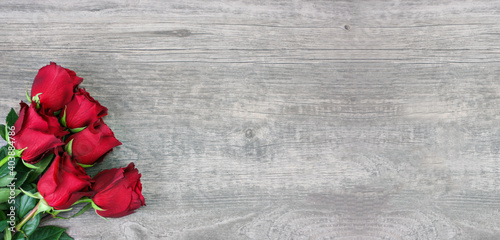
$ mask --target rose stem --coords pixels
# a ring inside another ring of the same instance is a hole
[[[22,228],[23,225],[27,222],[34,216],[37,211],[41,201],[39,201],[39,203],[28,213],[20,223],[16,226],[15,230],[18,231]]]

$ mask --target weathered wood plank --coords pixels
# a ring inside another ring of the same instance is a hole
[[[52,61],[74,70],[86,81],[81,85],[110,110],[106,120],[123,144],[94,170],[122,166],[133,160],[143,174],[144,192],[148,205],[133,215],[105,222],[90,212],[69,221],[51,220],[44,223],[69,227],[69,233],[77,239],[392,239],[494,239],[500,235],[500,169],[499,165],[500,43],[500,2],[490,1],[209,1],[88,1],[84,3],[68,3],[53,0],[35,4],[28,1],[1,1],[0,9],[0,112],[5,113],[23,99],[25,89],[40,67]]]

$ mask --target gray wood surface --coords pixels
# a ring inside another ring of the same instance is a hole
[[[141,171],[147,205],[131,216],[104,221],[91,212],[71,220],[48,219],[44,224],[64,226],[75,239],[468,239],[500,239],[500,1],[350,1],[301,0],[223,1],[151,1],[139,0],[49,1],[1,0],[0,5],[0,113],[4,116],[24,98],[24,90],[39,68],[53,61],[77,72],[84,80],[82,86],[110,110],[106,121],[123,144],[91,172],[107,168],[125,166],[133,160]]]

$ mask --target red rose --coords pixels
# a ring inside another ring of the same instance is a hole
[[[22,153],[20,158],[29,163],[35,163],[43,157],[47,153],[64,144],[60,139],[64,135],[68,134],[59,123],[56,117],[52,116],[48,116],[42,113],[37,112],[34,105],[29,106],[21,101],[21,108],[18,119],[14,125],[15,129],[14,134],[12,137],[13,146],[17,149],[22,149],[26,148]]]
[[[74,92],[74,88],[80,84],[83,80],[83,79],[79,77],[72,71],[62,67],[53,62],[50,63],[50,64],[40,69],[33,82],[31,93],[31,98],[32,98],[38,95],[40,105],[44,111],[42,112],[53,113],[62,109],[67,103],[71,101]]]
[[[73,139],[72,146],[72,156],[74,160],[81,164],[92,165],[103,160],[107,153],[109,153],[113,148],[122,144],[122,143],[115,138],[114,134],[108,126],[101,120],[77,133],[70,136],[66,141],[67,144]]]
[[[105,210],[106,211],[96,211],[100,216],[107,217],[121,217],[132,213],[141,206],[145,206],[145,200],[141,192],[142,190],[142,185],[140,181],[141,175],[135,167],[134,163],[130,163],[126,168],[112,169],[105,170],[99,173],[93,178],[94,182],[92,188],[96,193],[92,199],[96,205]]]
[[[48,204],[56,209],[67,209],[74,203],[81,198],[85,196],[89,197],[93,195],[94,192],[88,191],[91,184],[91,179],[85,172],[83,168],[71,160],[70,156],[65,152],[61,157],[58,153],[54,160],[46,172],[41,177],[37,185],[38,190]]]
[[[94,100],[85,89],[78,89],[74,96],[72,100],[67,104],[63,114],[64,118],[64,122],[68,128],[73,129],[81,128],[86,127],[94,123],[100,118],[107,115],[107,108],[102,106],[98,101]]]

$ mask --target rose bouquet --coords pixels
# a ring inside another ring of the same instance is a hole
[[[42,217],[49,216],[60,218],[59,213],[71,211],[74,205],[83,205],[77,213],[65,214],[66,218],[75,217],[92,208],[102,217],[121,217],[132,213],[140,207],[145,205],[145,200],[142,194],[141,175],[131,162],[127,167],[110,169],[102,171],[91,178],[84,170],[102,161],[113,148],[122,144],[115,137],[113,132],[104,122],[102,118],[107,115],[107,108],[103,106],[84,89],[79,87],[83,80],[72,71],[52,62],[40,69],[33,82],[30,95],[26,92],[28,103],[21,102],[19,114],[13,109],[8,113],[5,125],[0,125],[0,135],[8,143],[0,149],[0,224],[0,239],[73,239],[65,233],[65,229],[54,226],[37,227]]]

